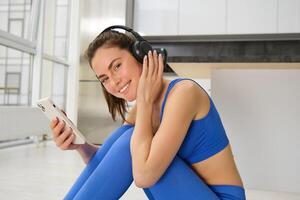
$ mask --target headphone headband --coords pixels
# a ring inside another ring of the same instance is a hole
[[[136,32],[131,28],[123,25],[112,25],[114,26],[110,26],[104,29],[98,36],[105,32],[110,31],[115,31],[112,29],[122,29],[126,31],[131,33],[135,38],[138,41],[136,41],[131,45],[130,50],[130,51],[132,54],[136,59],[138,61],[141,63],[143,63],[143,59],[146,54],[151,50],[152,51],[153,49],[151,44]],[[162,48],[155,49],[158,53],[162,53],[164,61],[164,66],[169,65],[165,62],[167,62],[167,53],[166,49]]]
[[[140,41],[144,41],[146,40],[131,28],[123,25],[112,25],[114,26],[110,26],[104,29],[100,34],[100,35],[105,32],[108,31],[112,30],[113,29],[122,29],[129,32],[134,35],[137,40]]]

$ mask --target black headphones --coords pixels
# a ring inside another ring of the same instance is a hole
[[[133,56],[138,62],[143,63],[143,59],[145,55],[147,55],[150,50],[152,51],[156,49],[157,53],[161,53],[163,57],[165,67],[167,65],[166,60],[167,62],[167,53],[166,49],[162,48],[152,48],[151,44],[147,41],[141,36],[131,28],[126,26],[120,25],[114,25],[108,27],[101,32],[100,35],[104,32],[113,30],[114,31],[113,29],[121,29],[125,30],[129,32],[133,35],[136,40],[132,46],[130,47],[130,51]]]

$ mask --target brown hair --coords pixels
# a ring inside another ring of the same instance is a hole
[[[100,34],[90,43],[88,48],[85,53],[85,54],[88,59],[89,64],[92,69],[93,69],[91,63],[92,60],[96,51],[101,47],[107,47],[105,48],[114,47],[118,47],[121,49],[127,49],[130,53],[130,48],[132,44],[133,44],[135,40],[131,37],[125,34],[115,31],[111,30]],[[104,94],[107,104],[109,111],[111,114],[113,120],[116,121],[116,117],[117,111],[123,120],[123,122],[127,120],[125,120],[125,115],[127,112],[127,108],[128,104],[125,99],[119,98],[114,96],[108,92],[106,90],[102,83],[100,81],[102,88],[102,90]]]

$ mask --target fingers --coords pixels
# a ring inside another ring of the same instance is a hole
[[[144,57],[143,63],[142,76],[145,77],[147,76],[148,66],[148,59],[146,54]]]
[[[66,141],[68,137],[69,138],[72,133],[72,129],[70,127],[66,127],[62,133],[58,135],[58,136],[55,140],[57,146],[60,147],[65,141],[65,139]]]
[[[157,76],[162,76],[163,74],[164,67],[164,63],[162,54],[159,54],[158,59],[158,65]]]
[[[158,73],[159,69],[159,60],[158,55],[156,50],[152,51],[154,52],[149,51],[148,54],[148,71],[147,73],[148,77],[156,77]]]
[[[52,129],[57,125],[58,121],[59,120],[55,117],[56,118],[52,119],[50,126],[51,130]]]
[[[149,51],[148,54],[148,74],[147,72],[148,77],[152,77],[154,73],[154,63],[152,51]]]
[[[157,76],[159,66],[159,62],[158,55],[156,50],[154,50],[153,55],[153,64],[154,62],[153,75],[156,76]]]
[[[62,142],[59,146],[62,150],[66,150],[69,149],[72,143],[75,138],[75,135],[71,132],[73,131],[70,131],[66,132],[66,137],[64,137]]]
[[[63,130],[64,130],[65,126],[65,122],[62,120],[57,120],[57,124],[52,128],[53,136],[53,137],[55,141]]]
[[[69,150],[78,148],[78,145],[74,144],[73,143],[74,140],[76,136],[75,135],[73,132],[72,128],[66,126],[65,122],[56,118],[54,118],[51,123],[50,126],[51,130],[52,128],[53,139],[57,147],[58,147],[63,150]]]

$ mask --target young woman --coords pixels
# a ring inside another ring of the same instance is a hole
[[[245,199],[245,193],[240,175],[236,167],[228,139],[217,111],[211,99],[202,87],[190,79],[177,79],[170,81],[163,78],[163,61],[162,56],[150,51],[144,58],[142,64],[132,56],[131,50],[134,40],[125,34],[114,31],[106,31],[98,36],[90,45],[87,54],[90,65],[101,83],[108,106],[113,119],[119,114],[123,118],[124,124],[113,132],[99,149],[89,144],[78,145],[72,144],[74,137],[71,129],[65,127],[64,122],[54,119],[51,124],[56,145],[63,150],[76,149],[80,154],[87,165],[67,195],[64,199],[119,199],[131,184],[133,179],[137,187],[143,188],[149,199],[205,199],[238,200]],[[133,108],[126,114],[126,103],[136,100]]]

